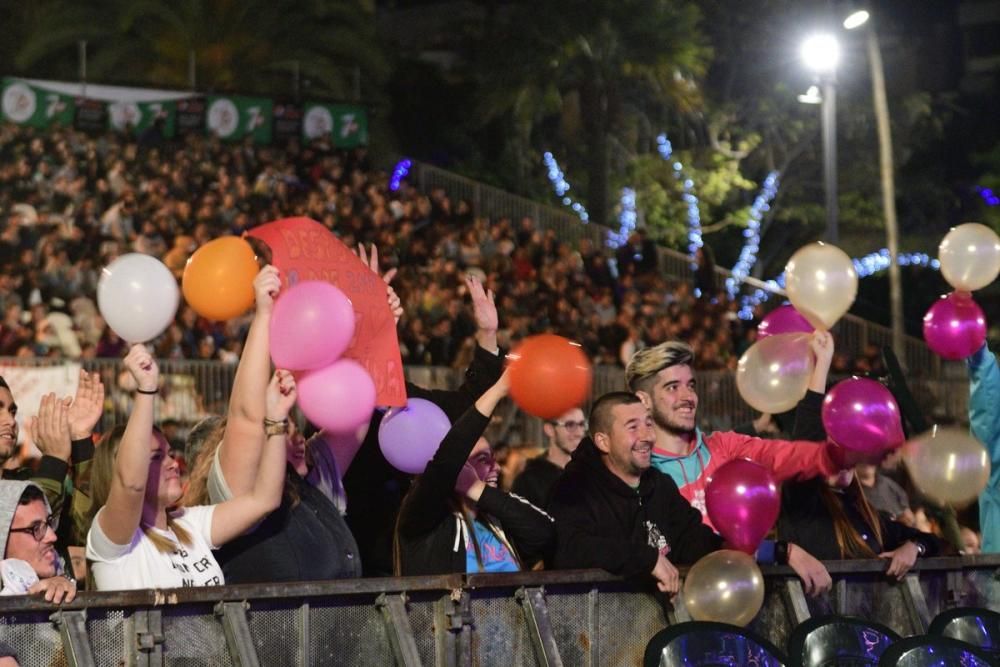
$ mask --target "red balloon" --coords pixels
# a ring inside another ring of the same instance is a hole
[[[546,420],[555,419],[570,409],[582,405],[590,394],[592,379],[592,365],[579,344],[557,335],[542,334],[527,338],[508,356],[510,375],[510,396],[519,407],[530,414]]]
[[[764,537],[773,526],[778,517],[780,509],[780,497],[778,487],[770,471],[763,466],[747,459],[735,459],[722,465],[711,475],[706,491],[706,506],[709,517],[713,525],[732,547],[749,554],[754,554]]]
[[[774,309],[763,318],[757,329],[759,340],[771,335],[802,332],[811,334],[815,330],[812,324],[791,305],[787,304]]]
[[[987,330],[985,317],[981,309],[969,293],[956,291],[942,297],[931,306],[923,319],[923,331],[928,347],[943,358],[950,360],[960,360],[966,358],[978,350],[985,343]]]
[[[905,439],[899,408],[891,392],[879,382],[870,379],[854,377],[841,381],[829,390],[823,402],[822,411],[822,420],[829,439],[841,447],[858,452],[876,454],[902,445]]]

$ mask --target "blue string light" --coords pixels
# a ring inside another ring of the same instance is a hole
[[[412,165],[412,161],[410,159],[404,158],[397,163],[394,168],[388,186],[389,190],[394,192],[399,190],[402,180],[407,176]]]
[[[607,245],[612,248],[618,248],[626,244],[631,233],[635,229],[638,217],[636,209],[636,193],[634,189],[630,188],[623,188],[620,199],[619,230],[617,233],[613,232],[608,233]]]
[[[731,298],[735,298],[743,282],[756,263],[761,239],[760,232],[761,222],[765,213],[770,209],[770,205],[777,193],[779,182],[778,172],[772,171],[766,177],[759,193],[751,206],[747,227],[743,233],[745,240],[738,259],[732,270],[732,274],[726,281],[727,292]]]
[[[546,168],[549,181],[552,183],[555,193],[561,200],[564,205],[571,208],[585,224],[589,222],[589,216],[584,206],[567,195],[571,188],[557,162],[551,152],[546,151],[543,155],[543,162]]]
[[[688,223],[688,248],[692,271],[698,267],[694,259],[697,250],[703,246],[700,218],[700,212],[698,199],[694,192],[694,181],[684,176],[682,164],[678,161],[674,161],[672,165],[675,178],[682,183],[683,191],[682,199],[687,203]],[[663,160],[670,162],[673,153],[672,145],[664,132],[657,136],[657,149]]]
[[[766,281],[769,290],[758,288],[749,294],[743,296],[738,314],[739,318],[743,320],[752,320],[754,308],[768,300],[773,293],[785,287],[785,276],[784,272],[775,279]],[[851,259],[859,278],[865,278],[887,269],[890,263],[889,253],[888,249],[884,248],[859,258]],[[940,270],[940,262],[926,253],[915,252],[898,254],[897,263],[901,266],[913,266],[928,267],[935,270]]]
[[[977,186],[976,190],[986,203],[987,205],[992,207],[1000,205],[1000,197],[996,196],[991,188]]]

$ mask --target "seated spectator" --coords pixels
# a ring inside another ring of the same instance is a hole
[[[98,508],[87,538],[87,559],[93,563],[91,570],[98,590],[217,585],[225,583],[223,573],[211,551],[239,536],[279,506],[283,484],[287,417],[296,397],[294,380],[288,371],[276,371],[267,389],[268,418],[279,426],[269,431],[258,475],[251,492],[216,505],[175,509],[182,492],[177,462],[168,456],[169,445],[153,427],[153,406],[159,380],[158,366],[143,345],[134,345],[125,359],[125,366],[136,382],[137,392],[127,426],[117,428],[102,439],[92,466],[93,503]]]
[[[414,482],[400,509],[395,538],[396,574],[402,576],[452,573],[507,572],[528,569],[541,558],[553,536],[552,518],[523,499],[497,489],[498,468],[489,444],[482,435],[496,406],[508,393],[509,381],[506,372],[497,383],[483,394],[465,414],[455,422],[424,471]]]
[[[547,507],[554,487],[574,452],[586,434],[587,424],[583,411],[579,408],[572,408],[556,419],[545,423],[542,428],[549,442],[545,455],[533,458],[526,463],[524,471],[514,480],[511,491],[539,507]]]
[[[76,594],[76,581],[71,577],[66,575],[63,561],[55,547],[58,517],[53,514],[43,491],[32,482],[3,480],[0,484],[0,542],[6,546],[0,565],[0,595],[17,595],[43,593],[45,600],[57,604],[72,601]]]
[[[688,564],[721,547],[723,541],[702,520],[701,514],[683,497],[671,477],[651,467],[651,457],[656,438],[652,418],[638,397],[628,392],[612,392],[602,396],[595,402],[590,415],[591,438],[580,444],[555,488],[549,509],[556,522],[557,542],[553,565],[561,569],[598,568],[648,584],[654,583],[661,592],[673,594],[679,591],[679,575],[675,565]]]

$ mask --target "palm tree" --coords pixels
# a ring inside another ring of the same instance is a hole
[[[78,41],[87,40],[89,48],[88,77],[96,81],[134,81],[172,87],[191,86],[190,66],[193,57],[198,88],[215,92],[250,91],[263,94],[290,94],[293,75],[301,76],[315,94],[346,99],[353,97],[357,68],[364,80],[381,82],[385,75],[385,60],[374,38],[374,16],[355,1],[300,0],[293,5],[262,0],[174,0],[102,0],[88,3],[56,1],[37,19],[18,52],[17,65],[22,69],[50,66],[65,71],[59,62],[76,62],[72,55]]]
[[[515,135],[521,143],[557,112],[561,117],[560,129],[566,144],[579,143],[587,175],[586,202],[592,220],[607,222],[610,159],[614,142],[626,147],[635,142],[624,137],[627,124],[653,127],[672,109],[687,110],[698,103],[698,90],[692,82],[704,69],[708,53],[698,30],[699,13],[694,3],[683,0],[549,0],[540,3],[521,1],[510,11],[497,15],[501,22],[484,57],[484,118],[508,114],[514,119]]]

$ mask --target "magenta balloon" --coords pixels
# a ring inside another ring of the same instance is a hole
[[[987,330],[985,317],[982,310],[968,293],[953,292],[942,297],[932,305],[924,317],[923,326],[924,338],[931,350],[947,360],[958,360],[966,358],[978,350],[985,342]]]
[[[349,359],[342,359],[324,368],[305,372],[297,377],[298,404],[303,413],[314,425],[335,433],[349,433],[369,421],[375,406],[376,394],[374,382],[366,369],[357,362]]]
[[[764,537],[773,526],[779,514],[780,498],[777,485],[770,471],[763,466],[747,459],[735,459],[724,464],[713,472],[706,490],[706,506],[709,517],[715,528],[733,548],[750,554],[754,553]]]
[[[275,303],[270,322],[270,349],[272,360],[277,368],[293,370],[310,370],[326,367],[338,359],[345,351],[354,335],[355,319],[352,303],[342,291],[332,284],[320,281],[304,281],[296,284],[281,294]]]
[[[451,423],[442,409],[430,401],[424,399],[414,398],[408,400],[406,407],[390,409],[383,418],[379,427],[378,437],[381,450],[386,459],[393,467],[410,474],[419,474],[423,472],[427,464],[436,452],[441,442],[451,427]]]
[[[806,333],[813,333],[814,327],[792,305],[786,304],[774,309],[763,318],[757,329],[759,339],[772,335],[801,332]]]
[[[900,410],[891,392],[882,384],[874,380],[854,377],[841,381],[829,390],[823,402],[822,411],[822,420],[829,439],[843,448],[859,452],[874,454],[903,445],[905,438],[901,422]]]

